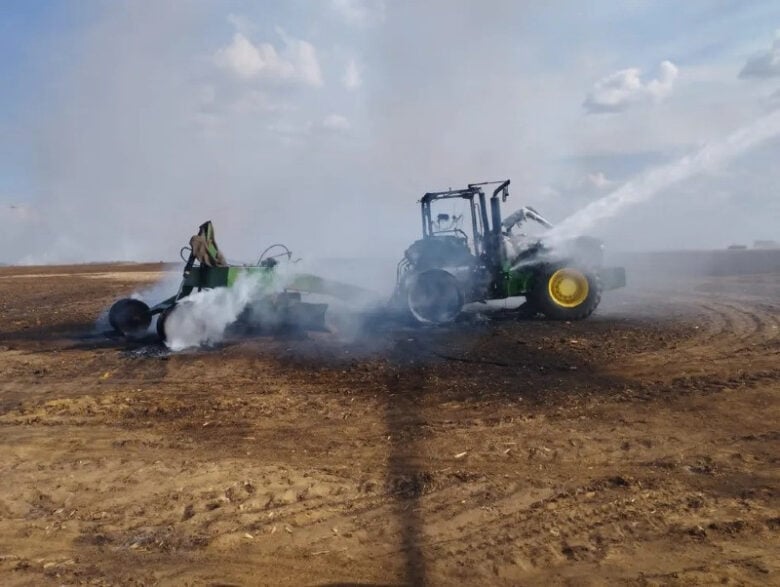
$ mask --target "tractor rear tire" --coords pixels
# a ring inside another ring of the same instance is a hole
[[[534,283],[528,297],[529,303],[548,319],[559,320],[581,320],[591,315],[600,303],[602,291],[602,284],[598,272],[590,269],[564,263],[548,264],[541,267],[534,279]]]
[[[441,324],[451,322],[460,314],[464,301],[464,296],[454,276],[445,270],[439,269],[431,269],[412,276],[408,284],[406,299],[408,308],[412,315],[418,322],[432,324]]]
[[[139,338],[146,334],[152,318],[148,305],[139,300],[131,298],[125,298],[114,303],[110,309],[108,318],[110,324],[114,330],[129,338]]]

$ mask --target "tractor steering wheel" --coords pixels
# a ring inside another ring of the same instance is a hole
[[[468,241],[468,237],[467,234],[461,229],[457,228],[453,231],[457,234],[462,235],[463,238],[467,241]]]
[[[461,229],[457,228],[447,229],[449,230],[438,231],[433,234],[439,235],[437,234],[455,233],[453,234],[459,235],[467,241],[468,241],[468,237],[466,233]]]
[[[277,259],[275,258],[286,256],[289,262],[292,256],[292,253],[288,247],[283,244],[279,243],[275,243],[266,248],[261,254],[256,264],[259,266],[264,260],[269,259]],[[272,255],[266,255],[271,251],[276,248],[284,249],[279,253]]]

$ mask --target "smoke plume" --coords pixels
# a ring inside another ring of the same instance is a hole
[[[615,10],[608,2],[583,12],[566,6],[498,0],[483,5],[466,0],[418,2],[318,2],[301,11],[298,3],[199,3],[142,1],[121,3],[63,3],[56,35],[48,28],[18,36],[29,50],[22,66],[25,83],[13,113],[0,121],[0,262],[23,263],[172,260],[203,220],[214,220],[220,244],[229,259],[253,262],[268,243],[283,242],[304,258],[398,258],[419,233],[417,201],[422,193],[479,181],[512,178],[512,194],[505,211],[532,204],[555,223],[604,194],[581,189],[561,190],[584,176],[605,177],[618,184],[759,117],[773,88],[758,86],[769,78],[738,78],[744,41],[766,37],[768,16],[741,15],[742,31],[706,28],[696,10],[680,13],[684,41],[670,45],[648,22],[669,17],[663,6]],[[746,161],[711,153],[719,165],[693,160],[687,165],[715,170],[706,186],[678,182],[664,195],[664,214],[637,206],[619,222],[592,225],[615,248],[723,247],[731,241],[776,238],[777,146],[766,143]],[[581,103],[597,82],[620,70],[618,105],[602,116],[586,116]],[[641,193],[667,185],[669,180],[649,173],[647,183],[624,188],[620,201],[641,201]],[[666,60],[656,84],[624,72],[647,71]],[[633,45],[634,35],[604,35],[607,30],[642,31],[642,46]],[[23,178],[8,189],[2,184],[8,167]],[[645,217],[654,214],[665,223],[663,234],[651,229]],[[738,4],[718,7],[725,20],[740,10]],[[722,49],[701,63],[713,42]],[[696,211],[698,230],[683,219]]]
[[[228,327],[236,321],[244,310],[254,301],[265,295],[273,293],[259,276],[241,275],[231,287],[210,289],[194,292],[176,305],[165,321],[166,344],[172,351],[179,351],[188,348],[215,344],[221,342]]]

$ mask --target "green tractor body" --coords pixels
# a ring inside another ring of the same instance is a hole
[[[507,218],[502,218],[501,203],[507,200],[510,181],[471,184],[463,189],[427,193],[420,199],[423,236],[407,249],[398,267],[394,304],[422,323],[448,322],[456,318],[465,304],[521,296],[527,299],[521,310],[526,314],[542,314],[551,319],[577,320],[589,316],[599,304],[603,291],[624,287],[626,283],[625,270],[621,267],[604,267],[603,262],[603,243],[595,238],[583,236],[554,244],[541,238],[513,234],[512,230],[522,222],[533,220],[549,229],[553,226],[532,208],[524,208]],[[463,215],[433,214],[433,204],[463,200],[470,212],[470,237],[460,226]],[[489,198],[481,188],[490,183],[500,183]]]

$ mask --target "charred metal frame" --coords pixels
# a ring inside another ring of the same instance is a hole
[[[500,265],[500,236],[502,219],[499,198],[504,202],[507,198],[510,180],[493,181],[469,184],[466,188],[462,189],[425,193],[420,201],[423,238],[430,238],[436,235],[433,229],[432,211],[431,207],[433,202],[445,199],[465,199],[469,201],[472,231],[472,244],[475,255],[489,261],[490,265]],[[499,185],[493,192],[489,204],[482,186],[493,185]],[[488,214],[488,204],[490,208],[490,218]]]

